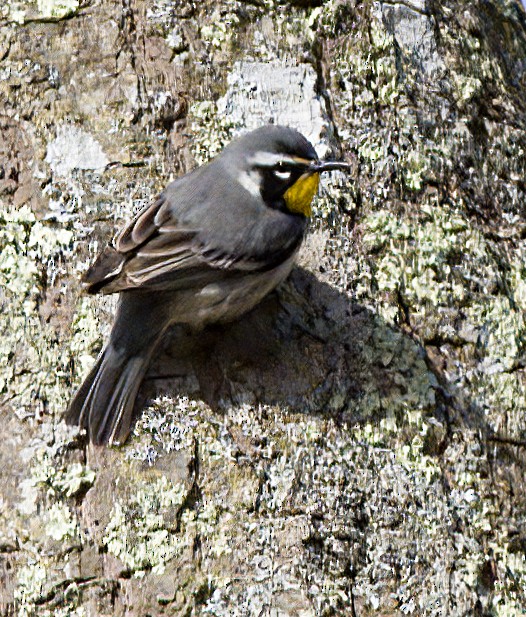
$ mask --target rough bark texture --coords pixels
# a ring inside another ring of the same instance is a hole
[[[0,344],[0,611],[2,615],[284,615],[522,615],[526,606],[526,404],[526,15],[518,1],[408,0],[403,2],[327,1],[40,0],[36,3],[8,0],[0,8],[0,275],[1,287]],[[300,264],[287,283],[242,322],[205,333],[199,342],[175,331],[152,366],[133,438],[122,449],[94,449],[59,420],[73,391],[93,361],[109,329],[114,300],[82,297],[79,276],[114,231],[176,174],[183,173],[219,150],[236,132],[270,121],[297,126],[314,141],[320,153],[340,154],[354,165],[350,184],[338,175],[324,185]]]

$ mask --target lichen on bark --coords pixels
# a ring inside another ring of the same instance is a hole
[[[0,408],[3,446],[0,456],[0,611],[6,615],[395,615],[521,615],[526,605],[524,450],[525,367],[526,15],[519,1],[293,2],[60,1],[10,1],[0,8],[0,261],[1,301]],[[323,155],[342,156],[353,165],[350,183],[339,175],[323,185],[299,267],[277,292],[239,323],[205,332],[198,343],[175,330],[154,362],[143,389],[144,401],[132,439],[121,449],[101,450],[87,446],[77,430],[64,427],[60,414],[107,337],[116,300],[82,297],[78,278],[112,234],[171,179],[211,156],[241,130],[269,121],[285,122],[305,132]]]

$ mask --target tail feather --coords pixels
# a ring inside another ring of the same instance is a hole
[[[149,357],[139,356],[130,357],[116,351],[110,343],[100,356],[92,370],[76,394],[64,418],[68,424],[81,426],[87,430],[91,442],[97,445],[104,444],[122,444],[130,433],[133,417],[133,410],[138,390],[148,366]]]
[[[64,418],[68,424],[77,424],[87,429],[90,441],[96,445],[107,444],[122,444],[128,436],[132,426],[134,405],[140,385],[148,366],[149,357],[139,356],[130,357],[116,351],[110,343],[98,359],[96,364],[75,396]]]
[[[89,408],[86,403],[93,388],[93,385],[98,376],[105,353],[105,349],[99,356],[95,364],[86,378],[77,391],[66,412],[64,418],[67,424],[72,425],[77,425],[87,430],[89,419]]]
[[[122,444],[126,439],[131,429],[135,402],[140,385],[148,367],[151,356],[170,321],[171,295],[131,293],[121,295],[109,343],[99,356],[95,365],[73,399],[65,415],[65,419],[68,424],[79,425],[87,430],[91,442],[95,444]]]
[[[113,366],[102,375],[93,399],[102,401],[101,408],[93,406],[90,416],[90,432],[91,440],[96,444],[122,444],[126,439],[131,429],[133,418],[133,410],[138,391],[148,365],[149,358],[139,357],[134,357],[125,359],[125,364],[117,368]],[[110,379],[108,373],[112,374]]]

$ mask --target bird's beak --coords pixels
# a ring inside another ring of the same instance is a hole
[[[342,171],[350,171],[351,167],[348,163],[341,162],[337,161],[314,161],[309,165],[308,172],[309,174],[317,173],[321,173],[327,171],[341,170]]]

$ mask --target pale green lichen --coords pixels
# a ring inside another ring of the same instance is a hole
[[[202,537],[202,542],[209,547],[209,554],[216,558],[220,557],[224,555],[229,555],[232,551],[230,547],[231,537],[228,532],[228,528],[224,520],[222,525],[219,524],[220,520],[220,507],[211,501],[206,501],[200,505],[199,511],[193,510],[186,510],[183,512],[182,519],[183,528],[187,533],[196,534]]]
[[[95,472],[87,467],[82,465],[79,463],[70,464],[62,473],[57,473],[54,483],[57,487],[57,489],[63,493],[68,497],[72,497],[92,486],[95,480]]]
[[[21,418],[27,417],[29,424],[45,410],[62,411],[65,401],[65,383],[67,379],[70,353],[66,347],[60,344],[52,328],[48,328],[39,312],[39,307],[44,297],[43,285],[53,286],[67,271],[66,263],[73,255],[73,232],[69,229],[55,225],[51,222],[39,221],[26,205],[19,208],[4,207],[0,214],[0,282],[2,290],[1,301],[4,307],[0,320],[0,392],[12,410]],[[65,300],[67,289],[56,287],[56,303],[61,298]]]
[[[305,418],[268,407],[255,408],[247,405],[230,409],[222,421],[211,421],[197,412],[193,418],[194,432],[199,435],[200,469],[206,473],[200,480],[201,506],[183,511],[176,546],[185,537],[199,535],[203,562],[209,570],[216,592],[210,606],[219,606],[226,593],[232,599],[238,597],[236,584],[228,577],[223,581],[219,571],[221,559],[231,554],[234,538],[229,529],[246,529],[252,538],[256,534],[262,550],[267,556],[278,549],[275,538],[282,520],[297,501],[304,512],[320,513],[320,508],[332,513],[355,511],[357,495],[367,493],[371,517],[368,526],[370,565],[360,566],[353,591],[355,598],[368,598],[373,603],[383,597],[382,587],[371,586],[368,580],[375,580],[374,563],[394,563],[401,581],[396,596],[400,605],[418,607],[423,615],[433,615],[433,607],[444,607],[448,582],[440,576],[445,567],[444,552],[437,553],[435,548],[447,546],[454,551],[457,565],[456,584],[461,594],[469,594],[478,584],[480,568],[485,559],[483,547],[477,541],[477,534],[492,534],[495,508],[484,496],[486,480],[476,468],[482,460],[479,451],[465,452],[465,470],[452,477],[449,503],[443,503],[440,496],[443,489],[440,459],[425,454],[423,449],[431,424],[421,409],[407,408],[407,423],[399,424],[395,416],[389,416],[377,423],[358,425],[348,432],[321,418]],[[161,570],[167,566],[144,556],[158,551],[162,561],[177,556],[177,550],[170,542],[170,529],[158,519],[159,508],[155,504],[137,508],[134,495],[121,510],[120,522],[113,530],[114,541],[120,541],[121,547],[113,551],[123,556],[122,538],[126,536],[129,545],[137,545],[132,539],[138,536],[141,549],[133,558],[126,556],[129,567],[143,568],[145,563]],[[229,467],[236,468],[236,446],[230,436],[238,431],[262,444],[257,455],[258,466],[264,469],[264,481],[259,491],[259,509],[266,517],[248,516],[243,508],[229,512],[222,497],[212,489],[218,480],[213,470],[220,469],[232,483]],[[251,596],[264,603],[269,593],[275,598],[284,584],[293,585],[299,572],[313,576],[312,561],[299,559],[291,572],[284,563],[272,576],[273,587],[268,589],[269,571],[262,561],[257,570],[262,581],[251,583]],[[373,544],[388,529],[390,535],[411,533],[422,552],[435,561],[429,571],[430,585],[437,593],[422,594],[422,579],[414,576],[415,558],[413,545],[395,555],[381,543]],[[329,605],[338,610],[345,604],[348,579],[315,569],[317,584],[313,602],[318,608]],[[456,546],[450,546],[450,527],[460,516],[471,536]],[[320,531],[325,547],[338,542],[338,523],[334,520]],[[392,503],[396,524],[389,517],[390,510],[378,507],[382,499]],[[151,545],[147,549],[146,530],[153,523]],[[401,430],[406,430],[407,440],[396,446]],[[152,516],[145,528],[142,520],[148,508]],[[129,524],[128,507],[134,510],[136,521]],[[274,420],[271,426],[264,420],[270,413]],[[308,528],[301,536],[308,542]],[[517,566],[510,557],[510,567]]]
[[[137,576],[143,575],[145,569],[151,569],[155,573],[163,573],[167,562],[182,552],[185,545],[185,537],[176,533],[176,522],[177,515],[187,495],[187,490],[183,484],[174,484],[162,475],[157,481],[140,483],[127,501],[118,501],[114,507],[104,533],[103,542],[109,552],[116,556]]]
[[[492,605],[496,617],[522,617],[524,614],[524,607],[522,603],[522,598],[517,591],[526,588],[526,558],[523,551],[510,551],[510,544],[494,541],[489,543],[489,548],[492,552],[499,570],[507,573],[506,580],[502,580],[499,576],[495,582],[495,587]]]
[[[39,448],[30,458],[29,476],[23,482],[26,491],[33,493],[32,489],[39,489],[45,492],[48,497],[61,498],[70,498],[89,489],[95,481],[95,472],[86,466],[76,463],[61,467],[57,465],[56,454],[46,448]]]
[[[230,121],[221,114],[217,114],[217,106],[214,102],[205,100],[192,105],[189,110],[189,120],[193,133],[193,138],[191,143],[192,153],[195,159],[197,165],[203,165],[219,153],[232,138],[233,131],[235,127]]]
[[[70,16],[76,13],[79,7],[79,0],[37,0],[38,11],[45,17],[53,17],[58,19],[62,19]]]
[[[419,191],[423,185],[423,177],[427,170],[428,166],[426,160],[418,150],[412,150],[406,155],[405,160],[401,159],[401,165],[404,171],[406,184],[408,188],[414,191]]]
[[[372,339],[362,351],[363,358],[372,366],[382,365],[387,369],[391,386],[379,392],[372,381],[371,387],[367,389],[367,380],[363,385],[366,395],[351,403],[350,409],[358,412],[361,417],[374,417],[377,413],[404,417],[408,410],[423,409],[433,409],[435,402],[435,390],[438,384],[434,375],[429,371],[423,355],[419,350],[415,343],[395,330],[389,328],[381,327],[381,323],[378,319],[378,327],[373,330]]]
[[[523,310],[518,310],[514,302],[507,297],[495,296],[489,301],[473,304],[467,311],[467,316],[472,322],[477,324],[480,331],[478,339],[480,346],[484,351],[484,356],[481,362],[481,367],[489,374],[512,370],[524,351],[526,332],[526,320]]]
[[[239,18],[234,10],[229,10],[225,11],[224,3],[220,9],[217,5],[211,14],[201,28],[200,32],[202,41],[206,44],[216,48],[221,48],[230,38],[233,32],[239,23]],[[231,2],[233,8],[235,8],[236,2]]]
[[[470,256],[466,263],[473,276],[491,286],[495,279],[495,269],[484,248],[484,241],[479,231],[469,226],[460,209],[442,206],[422,206],[420,218],[397,218],[387,211],[383,210],[371,213],[364,221],[365,232],[364,241],[371,250],[386,249],[376,264],[373,276],[380,292],[396,292],[402,294],[409,306],[429,305],[435,306],[448,306],[452,297],[462,302],[467,293],[465,282],[456,275],[456,271],[451,264],[457,261],[460,255]]]
[[[265,62],[274,62],[277,57],[299,54],[304,51],[304,44],[306,40],[312,44],[316,42],[318,35],[316,28],[318,15],[315,9],[298,7],[291,4],[285,4],[278,0],[262,0],[254,10],[250,20],[252,26],[251,30],[252,38],[248,45],[250,51],[249,56]],[[268,35],[271,29],[273,35]]]
[[[19,568],[17,575],[17,581],[18,585],[15,591],[15,599],[21,604],[18,613],[19,617],[23,617],[32,615],[35,604],[41,596],[48,577],[48,573],[46,567],[38,561],[30,560],[27,564]]]
[[[12,21],[22,25],[30,18],[31,20],[54,19],[63,19],[71,16],[77,13],[80,5],[79,0],[8,0],[0,10],[2,15]]]
[[[358,148],[358,152],[361,158],[371,163],[376,163],[377,161],[384,160],[386,156],[386,144],[381,139],[374,136],[364,135]]]
[[[28,3],[22,0],[7,0],[0,8],[0,15],[5,18],[17,24],[24,24],[27,10],[28,6]]]
[[[48,593],[55,595],[49,584],[49,567],[42,561],[31,560],[19,569],[17,575],[17,586],[15,594],[17,617],[62,617],[86,617],[87,613],[83,606],[79,606],[75,600],[71,601],[67,598],[69,594],[69,587],[65,592],[65,600],[58,606],[51,608],[43,607],[44,595]]]
[[[431,484],[434,481],[438,480],[441,476],[441,470],[435,458],[423,454],[424,441],[421,435],[415,435],[410,443],[404,444],[396,450],[396,461],[408,471],[421,474],[427,483]]]
[[[100,344],[101,338],[101,328],[96,306],[91,298],[82,297],[79,302],[71,325],[72,331],[70,342],[71,351],[75,358],[75,368],[78,376],[85,376],[94,364],[93,350],[94,346]]]
[[[50,579],[50,573],[53,566],[49,561],[43,559],[37,560],[30,558],[25,566],[20,567],[17,573],[17,586],[15,590],[16,612],[17,617],[65,617],[86,617],[87,613],[85,607],[78,605],[78,596],[75,583],[65,587],[58,580],[55,588]],[[48,608],[45,603],[48,598],[53,598],[53,605]],[[58,590],[62,592],[64,588],[63,596],[58,600]]]
[[[74,538],[79,532],[79,525],[73,516],[68,506],[55,503],[50,508],[45,514],[45,530],[47,534],[55,540],[60,541],[67,537]]]

